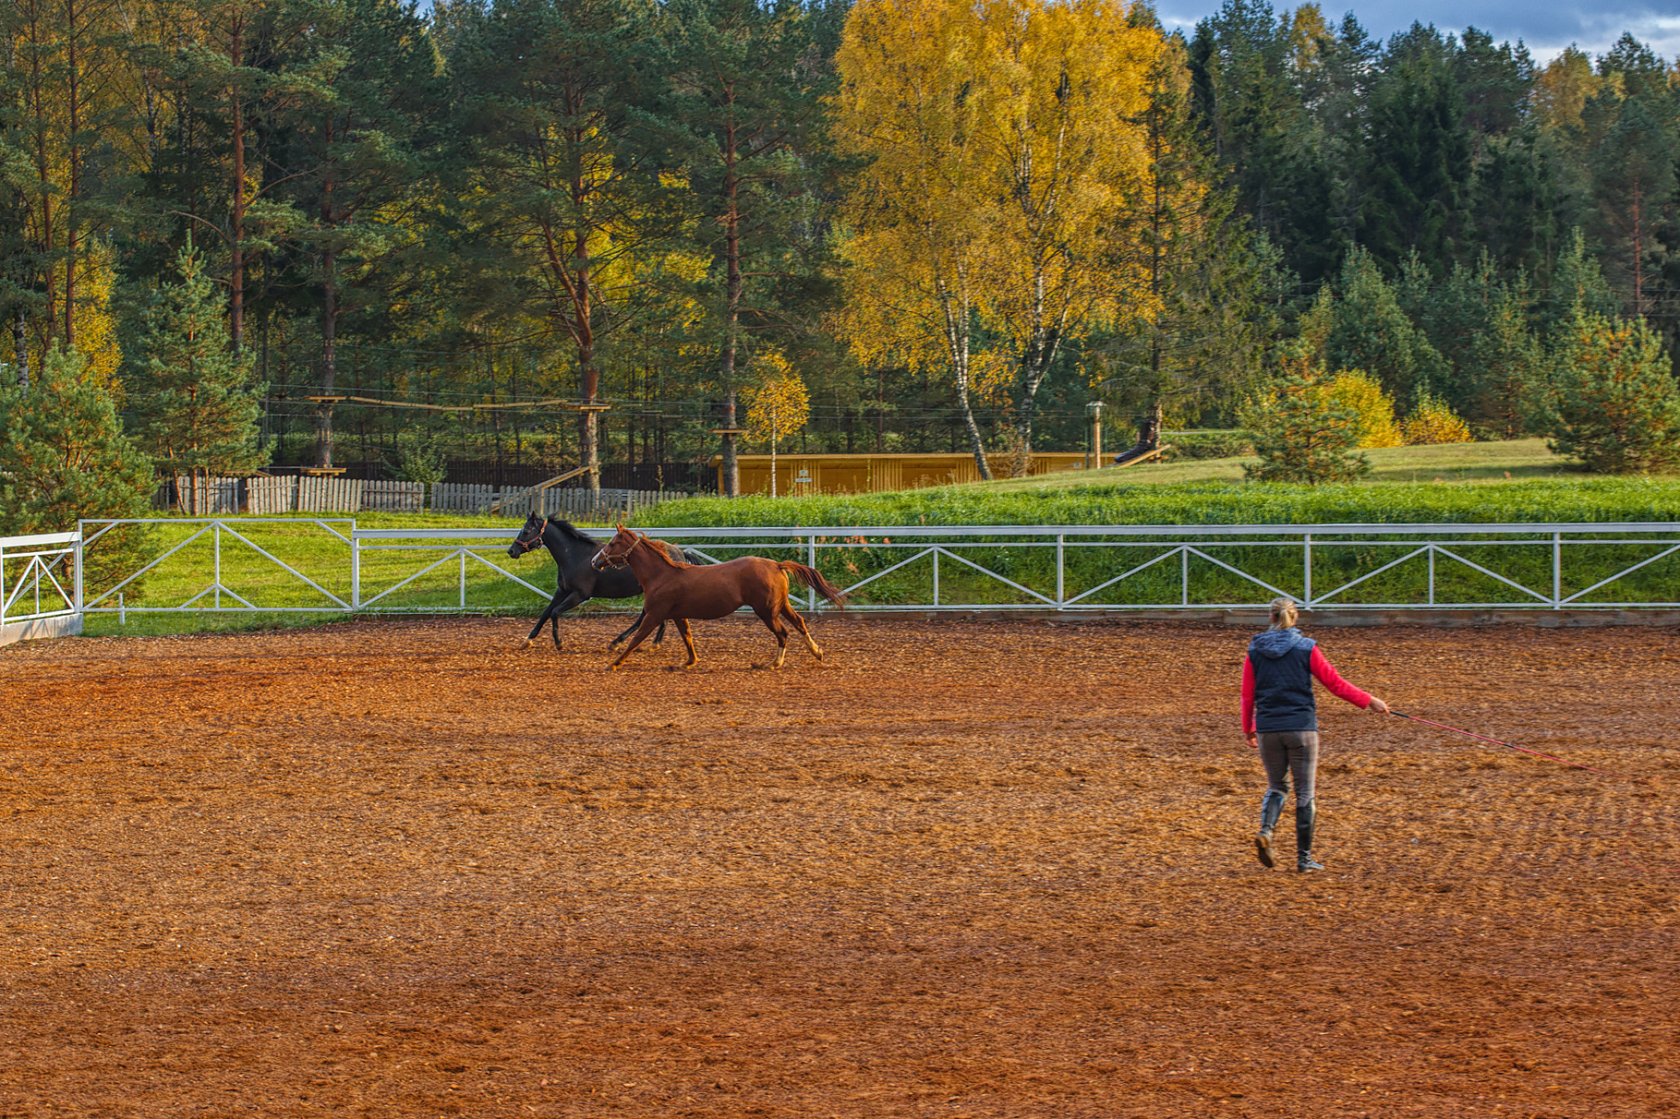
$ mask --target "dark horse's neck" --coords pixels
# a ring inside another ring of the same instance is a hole
[[[573,549],[580,541],[574,536],[564,531],[555,520],[546,520],[542,535],[542,541],[559,568],[563,570],[570,566],[574,558]],[[598,543],[590,541],[589,545],[599,547]]]

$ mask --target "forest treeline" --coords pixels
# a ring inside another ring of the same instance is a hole
[[[782,450],[1016,450],[1083,447],[1094,402],[1123,442],[1156,443],[1164,426],[1230,427],[1280,370],[1359,371],[1407,415],[1452,413],[1479,435],[1551,434],[1559,413],[1558,364],[1631,348],[1671,380],[1680,301],[1680,72],[1628,35],[1598,58],[1573,49],[1545,62],[1479,31],[1416,26],[1383,42],[1316,7],[1231,0],[1187,34],[1166,33],[1150,7],[1105,0],[443,0],[427,11],[391,0],[3,0],[0,13],[0,354],[15,417],[33,385],[65,414],[111,414],[134,453],[177,471],[336,463],[424,478],[453,458],[547,470],[642,463],[667,485],[714,454],[763,446],[748,405],[794,387],[810,418]]]

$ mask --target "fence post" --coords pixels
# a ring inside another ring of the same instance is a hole
[[[360,541],[356,534],[353,525],[351,533],[351,611],[359,611],[360,607]]]
[[[1310,610],[1312,606],[1312,535],[1308,533],[1303,535],[1303,573],[1304,599],[1302,603],[1303,607]]]
[[[1065,548],[1065,534],[1059,533],[1057,537],[1056,548],[1056,602],[1058,610],[1063,609],[1065,604],[1065,587],[1064,570]],[[1100,452],[1097,457],[1097,461],[1100,466]]]
[[[1553,556],[1552,605],[1554,610],[1560,610],[1562,605],[1561,592],[1561,532],[1553,532]]]

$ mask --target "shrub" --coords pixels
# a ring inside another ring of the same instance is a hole
[[[1342,370],[1329,381],[1329,395],[1335,402],[1353,411],[1357,417],[1357,446],[1362,449],[1394,447],[1402,444],[1401,432],[1395,421],[1394,401],[1375,378],[1360,370]]]
[[[399,480],[430,485],[443,481],[446,475],[447,457],[442,441],[434,434],[417,427],[406,427],[399,431],[396,438],[397,462],[395,472]]]
[[[1187,460],[1199,460],[1229,458],[1252,454],[1254,450],[1253,438],[1248,431],[1240,429],[1203,429],[1198,430],[1162,432],[1162,443],[1171,445],[1170,458]]]
[[[1281,375],[1261,395],[1251,400],[1242,410],[1242,424],[1253,433],[1255,449],[1262,461],[1244,468],[1249,478],[1265,481],[1317,483],[1351,480],[1369,471],[1370,465],[1365,456],[1353,453],[1359,442],[1359,414],[1334,396],[1331,382],[1309,356],[1299,354],[1285,358]]]
[[[1553,357],[1550,403],[1553,435],[1549,443],[1555,453],[1575,458],[1595,472],[1624,473],[1669,469],[1680,464],[1680,394],[1658,336],[1641,320],[1618,320],[1582,311],[1560,335]]]
[[[1463,443],[1472,441],[1470,427],[1443,400],[1428,393],[1420,394],[1419,402],[1411,415],[1403,422],[1404,442],[1409,445]]]

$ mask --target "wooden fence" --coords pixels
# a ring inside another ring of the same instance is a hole
[[[178,509],[194,517],[240,514],[269,515],[293,512],[420,512],[424,510],[521,518],[531,512],[577,520],[610,520],[633,509],[679,494],[623,489],[602,489],[597,502],[586,488],[500,488],[495,486],[439,483],[429,487],[422,483],[309,476],[259,476],[244,478],[178,476],[160,487],[153,500],[159,509]]]
[[[560,516],[575,520],[610,520],[635,508],[657,503],[669,496],[661,492],[602,488],[597,502],[586,488],[532,488],[506,489],[485,485],[438,483],[431,487],[430,506],[434,511],[479,514],[495,513],[511,517],[522,517],[532,512],[547,516]]]

